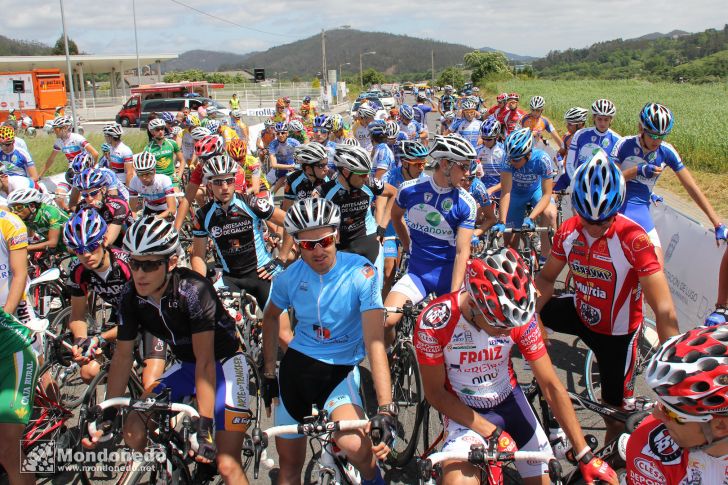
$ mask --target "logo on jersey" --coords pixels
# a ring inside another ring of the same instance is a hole
[[[609,147],[610,143],[610,141],[609,139],[605,137],[602,141],[601,143],[602,145],[605,149]]]
[[[373,277],[375,273],[374,268],[370,265],[365,265],[360,271],[364,276],[367,279]]]
[[[210,229],[210,233],[213,238],[217,238],[221,236],[222,236],[223,232],[222,228],[218,226],[214,226]]]
[[[307,194],[305,190],[299,190],[297,194],[298,199],[302,199],[306,198]]]
[[[331,338],[331,333],[329,329],[325,327],[317,325],[313,325],[313,328],[316,336],[319,338],[327,340]]]
[[[434,211],[429,213],[425,216],[426,221],[431,225],[431,226],[436,227],[441,223],[442,219],[441,215],[437,212]]]
[[[649,237],[646,233],[642,233],[636,238],[632,242],[632,250],[636,252],[643,250],[652,246],[652,242],[651,242]]]
[[[600,279],[606,281],[611,281],[613,276],[612,272],[606,269],[593,266],[586,266],[577,261],[572,261],[571,266],[572,270],[576,276],[579,276],[585,278],[595,278]]]
[[[442,202],[441,207],[442,205],[442,210],[446,213],[450,211],[452,209],[453,205],[453,200],[449,198],[445,198]]]
[[[434,329],[439,329],[445,327],[449,321],[451,316],[451,312],[450,305],[446,302],[442,302],[431,306],[427,310],[423,315],[421,321],[424,326]]]
[[[664,424],[660,424],[649,433],[647,444],[643,450],[644,453],[659,459],[662,463],[667,464],[677,463],[680,459],[682,452],[681,448],[677,445],[669,434]]]
[[[579,314],[582,321],[586,324],[592,326],[598,324],[601,320],[601,312],[599,309],[592,306],[580,300],[579,305]]]
[[[426,332],[421,330],[417,332],[417,338],[422,342],[430,344],[438,344],[438,343],[437,339]]]
[[[606,299],[608,294],[602,289],[591,285],[587,285],[577,281],[575,281],[577,290],[583,294],[588,296],[592,296],[601,299]]]
[[[652,480],[654,480],[658,483],[667,483],[664,475],[655,464],[650,461],[642,458],[637,457],[633,462],[636,469],[643,475]]]
[[[425,203],[429,203],[429,202],[432,198],[432,194],[430,193],[425,193],[423,198]]]

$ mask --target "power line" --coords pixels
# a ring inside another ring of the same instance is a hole
[[[181,2],[177,0],[169,0],[172,2],[181,6],[185,7],[198,13],[214,19],[234,26],[246,30],[248,30],[264,34],[287,38],[294,38],[294,36],[287,35],[271,32],[266,31],[242,25],[221,17],[216,16],[212,14],[205,12],[194,7]]]

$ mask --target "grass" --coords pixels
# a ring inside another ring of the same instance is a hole
[[[617,111],[612,128],[621,135],[636,135],[638,127],[638,113],[644,104],[651,101],[662,103],[671,109],[675,117],[675,126],[667,141],[676,148],[701,188],[721,216],[728,216],[728,139],[723,121],[728,111],[728,84],[706,84],[700,85],[669,83],[653,83],[635,80],[580,80],[576,81],[524,80],[510,80],[502,82],[489,83],[484,87],[490,94],[515,91],[520,94],[522,108],[528,112],[528,101],[532,95],[542,95],[546,101],[545,115],[555,124],[562,135],[565,131],[564,112],[575,105],[589,109],[594,99],[607,98],[615,103]],[[690,200],[675,176],[668,172],[659,179],[658,185]]]

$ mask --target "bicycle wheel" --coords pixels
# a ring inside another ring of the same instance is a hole
[[[392,354],[390,372],[392,387],[392,397],[399,407],[397,433],[388,460],[391,465],[398,467],[405,466],[411,459],[415,451],[424,408],[424,393],[422,386],[421,378],[414,348],[411,342],[404,341],[396,344]]]
[[[585,360],[584,371],[585,387],[588,398],[594,401],[600,401],[601,395],[601,386],[599,370],[599,366],[593,351],[588,349]]]

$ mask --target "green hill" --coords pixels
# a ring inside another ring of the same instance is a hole
[[[0,56],[22,56],[45,55],[51,55],[52,51],[52,47],[46,45],[35,41],[27,41],[11,39],[4,36],[0,35]]]
[[[728,79],[728,69],[724,68],[728,52],[728,24],[722,30],[710,29],[699,33],[684,35],[675,35],[656,38],[652,35],[630,40],[618,39],[594,44],[587,48],[551,52],[544,58],[533,62],[534,72],[541,78],[561,79],[597,78],[604,79],[627,79],[636,78],[657,81],[668,81],[711,82]]]

